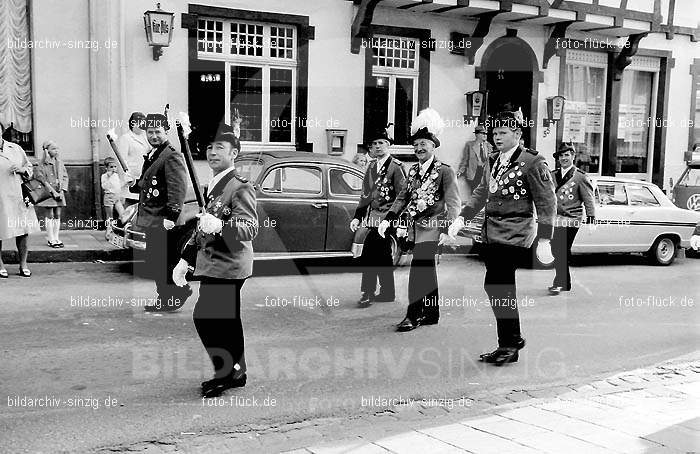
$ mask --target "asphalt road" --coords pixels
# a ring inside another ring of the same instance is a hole
[[[302,273],[290,262],[281,267],[262,267],[243,287],[243,311],[249,381],[245,388],[228,392],[223,400],[202,402],[197,386],[212,373],[190,318],[197,292],[180,313],[160,315],[146,314],[141,307],[154,289],[152,283],[128,274],[128,265],[112,263],[34,264],[32,279],[12,278],[0,281],[0,400],[0,452],[83,450],[160,438],[169,434],[230,432],[245,424],[253,426],[303,420],[309,417],[354,414],[376,410],[377,399],[469,396],[487,390],[518,389],[533,384],[562,383],[651,364],[695,351],[700,344],[698,321],[700,259],[679,259],[672,267],[648,267],[640,257],[598,257],[582,260],[573,270],[574,290],[558,297],[545,296],[553,271],[524,269],[517,274],[523,331],[528,343],[518,364],[497,368],[476,362],[478,354],[495,347],[495,326],[482,289],[483,265],[473,257],[444,256],[439,271],[443,300],[440,324],[398,334],[392,327],[402,319],[405,309],[408,268],[396,272],[398,297],[396,303],[377,303],[366,309],[356,308],[360,277],[356,269],[309,262]],[[110,307],[90,306],[97,299]]]

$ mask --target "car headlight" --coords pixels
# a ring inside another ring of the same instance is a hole
[[[127,223],[136,214],[137,210],[137,204],[133,204],[126,208],[125,209],[119,219],[121,224],[123,225]]]

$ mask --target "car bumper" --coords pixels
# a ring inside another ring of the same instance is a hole
[[[145,233],[133,230],[131,224],[127,224],[123,227],[108,225],[107,227],[106,238],[113,246],[124,249],[129,248],[137,250],[146,250],[146,242]]]

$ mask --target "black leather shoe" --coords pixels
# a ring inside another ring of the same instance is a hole
[[[439,317],[423,317],[420,322],[420,325],[433,325],[438,324],[439,320]]]
[[[232,388],[243,387],[246,385],[247,375],[245,374],[237,379],[233,379],[231,376],[218,379],[214,379],[203,383],[201,393],[203,398],[208,398],[217,397],[224,393],[227,390]]]
[[[399,332],[405,332],[413,330],[419,326],[420,326],[420,322],[418,321],[413,322],[410,318],[406,317],[403,321],[398,324],[396,330]]]
[[[554,296],[555,295],[559,295],[562,290],[562,287],[558,286],[549,286],[548,289],[549,294]]]
[[[526,344],[526,343],[525,339],[521,337],[513,346],[519,350],[523,348]]]
[[[358,302],[358,307],[364,308],[368,307],[372,304],[372,300],[371,300],[369,295],[365,293],[364,292],[361,296],[360,300]]]
[[[500,347],[493,352],[480,355],[480,361],[493,364],[499,366],[504,365],[502,364],[517,362],[519,358],[518,349],[513,347]]]
[[[370,299],[374,302],[394,302],[395,300],[395,296],[378,294]]]

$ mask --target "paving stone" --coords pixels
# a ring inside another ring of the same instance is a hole
[[[419,430],[423,433],[465,450],[475,453],[484,454],[500,454],[508,452],[520,452],[524,453],[528,448],[522,445],[496,435],[481,431],[462,424],[452,424],[426,429]]]
[[[377,445],[368,442],[358,437],[343,439],[332,442],[312,446],[307,448],[308,451],[314,454],[343,454],[350,453],[357,454],[362,453],[369,454],[380,453],[384,454],[390,452],[385,449]]]
[[[516,441],[525,445],[542,452],[557,454],[565,453],[570,454],[611,454],[616,452],[558,433],[548,432],[535,434],[528,437],[520,438]]]
[[[480,430],[509,439],[513,439],[524,436],[542,432],[548,432],[548,430],[518,421],[506,418],[499,415],[495,415],[490,417],[474,420],[460,421],[460,423],[474,428]]]
[[[374,442],[376,444],[398,454],[408,453],[443,453],[447,454],[452,453],[464,453],[465,451],[423,433],[412,431],[407,433],[385,438]]]
[[[649,434],[644,436],[645,439],[653,441],[674,449],[684,452],[692,452],[697,451],[700,447],[700,433],[681,426],[671,426],[654,433]]]
[[[507,394],[505,397],[508,400],[512,402],[520,402],[531,399],[532,397],[527,393],[523,391],[515,391],[517,392],[512,392]]]

